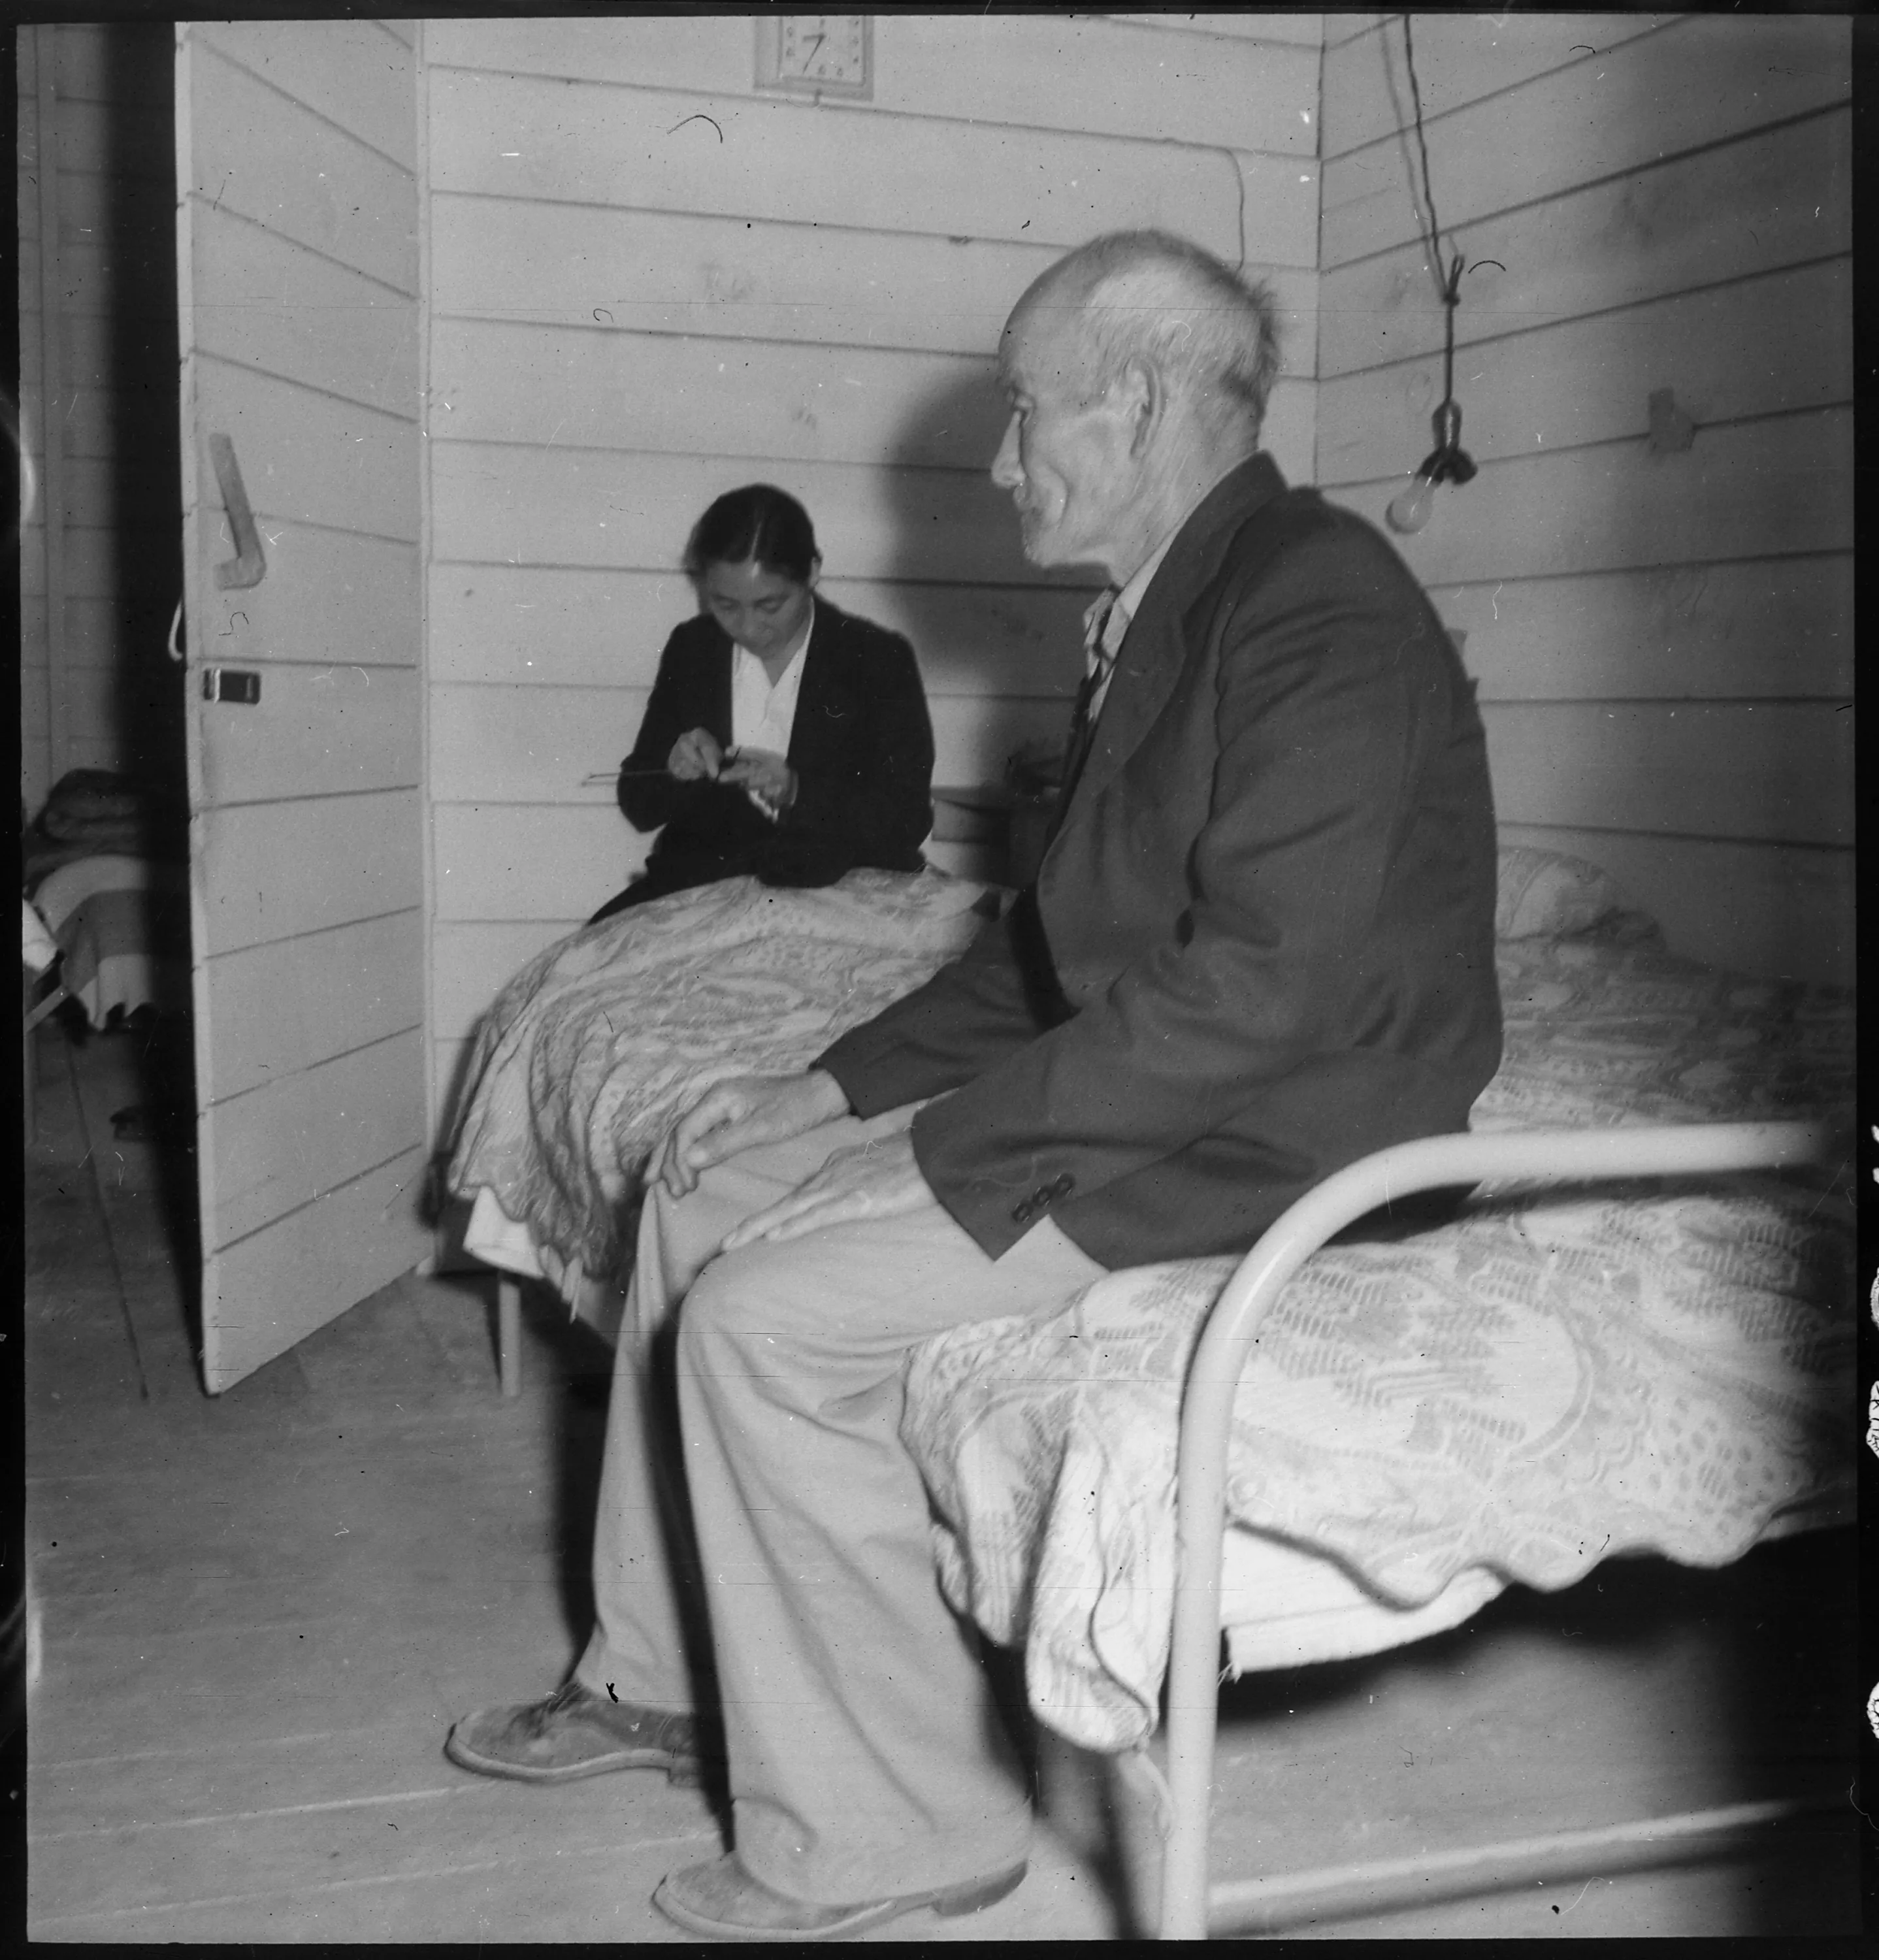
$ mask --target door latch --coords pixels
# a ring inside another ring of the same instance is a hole
[[[203,693],[205,700],[250,705],[259,704],[261,689],[261,675],[255,671],[211,667],[203,671]]]

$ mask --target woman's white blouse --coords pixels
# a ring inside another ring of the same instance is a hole
[[[735,748],[760,749],[787,756],[790,743],[806,649],[814,627],[812,608],[800,643],[773,688],[761,659],[741,646],[734,646],[731,690],[731,741]]]

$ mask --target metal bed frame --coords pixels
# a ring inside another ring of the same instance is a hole
[[[1241,1375],[1267,1313],[1302,1264],[1338,1231],[1388,1202],[1429,1189],[1483,1184],[1541,1185],[1735,1172],[1831,1160],[1833,1133],[1825,1123],[1789,1122],[1543,1130],[1435,1137],[1394,1146],[1345,1166],[1292,1205],[1248,1253],[1211,1311],[1197,1350],[1183,1401],[1178,1459],[1177,1577],[1168,1675],[1166,1782],[1143,1753],[1132,1758],[1133,1774],[1146,1780],[1158,1803],[1164,1838],[1159,1923],[1161,1939],[1204,1939],[1211,1932],[1270,1932],[1302,1919],[1472,1895],[1513,1885],[1673,1865],[1713,1854],[1732,1841],[1833,1802],[1831,1798],[1745,1804],[1404,1859],[1224,1884],[1209,1884],[1209,1821],[1217,1717],[1226,1484],[1232,1404]]]
[[[1308,1917],[1378,1912],[1531,1884],[1668,1866],[1715,1855],[1747,1837],[1836,1802],[1833,1796],[1738,1805],[1401,1859],[1210,1885],[1208,1835],[1217,1717],[1221,1578],[1228,1452],[1234,1395],[1266,1314],[1302,1265],[1342,1229],[1388,1202],[1427,1190],[1483,1184],[1540,1185],[1726,1172],[1830,1161],[1833,1133],[1824,1122],[1773,1122],[1465,1134],[1420,1139],[1371,1154],[1336,1172],[1292,1205],[1245,1255],[1209,1314],[1183,1395],[1177,1472],[1177,1575],[1168,1685],[1166,1779],[1142,1752],[1120,1761],[1125,1779],[1146,1785],[1163,1834],[1159,1937],[1202,1939],[1212,1933],[1272,1933]],[[520,1394],[520,1280],[498,1270],[500,1378],[504,1398]]]

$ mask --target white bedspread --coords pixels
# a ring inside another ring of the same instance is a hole
[[[930,870],[913,874],[858,870],[828,888],[795,891],[738,877],[648,902],[558,941],[518,972],[484,1017],[472,1051],[447,1180],[453,1193],[482,1203],[494,1263],[526,1272],[529,1243],[539,1269],[573,1306],[613,1285],[630,1262],[643,1167],[684,1099],[727,1074],[799,1070],[841,1034],[913,989],[968,944],[985,921],[972,910],[989,888]]]
[[[1583,1197],[1472,1202],[1459,1222],[1390,1241],[1334,1244],[1308,1262],[1265,1323],[1236,1401],[1227,1499],[1234,1522],[1331,1560],[1381,1605],[1455,1613],[1403,1619],[1405,1639],[1451,1621],[1508,1580],[1563,1588],[1614,1554],[1651,1550],[1696,1567],[1725,1564],[1800,1514],[1827,1522],[1850,1504],[1852,1328],[1849,1201],[1842,1192],[1766,1176],[1709,1189],[1633,1187]],[[938,1564],[948,1597],[1000,1643],[1021,1647],[1038,1717],[1086,1747],[1123,1749],[1153,1732],[1168,1651],[1173,1593],[1175,1448],[1181,1385],[1204,1316],[1237,1262],[1219,1258],[1112,1274],[1051,1320],[990,1322],[940,1336],[913,1357],[903,1432],[933,1494]],[[1730,977],[1670,957],[1653,943],[1591,939],[1503,942],[1498,951],[1508,1027],[1506,1061],[1477,1107],[1476,1128],[1839,1114],[1850,1077],[1850,1000]],[[1270,1665],[1258,1599],[1241,1592],[1229,1613],[1255,1623],[1236,1660]],[[1345,1653],[1387,1646],[1374,1622]]]

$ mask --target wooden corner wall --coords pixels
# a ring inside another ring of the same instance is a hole
[[[1486,714],[1503,837],[1588,855],[1608,867],[1688,953],[1758,974],[1849,980],[1852,969],[1852,336],[1849,23],[1827,16],[1416,14],[1413,24],[1435,205],[1451,247],[1465,255],[1455,373],[1464,445],[1481,467],[1471,485],[1439,491],[1433,520],[1399,546],[1466,641]],[[1317,473],[1324,488],[1375,520],[1431,446],[1430,414],[1440,396],[1442,310],[1420,235],[1402,21],[1391,16],[1326,46]],[[1665,388],[1696,425],[1687,449],[1653,449],[1648,398]]]

